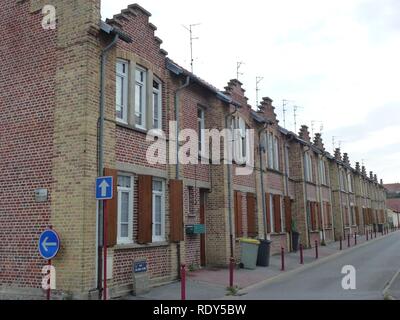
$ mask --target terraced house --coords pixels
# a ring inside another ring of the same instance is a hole
[[[46,264],[37,251],[39,234],[50,226],[60,234],[62,248],[52,262],[56,269],[57,294],[69,294],[74,298],[98,298],[103,287],[103,266],[107,265],[109,296],[116,297],[177,279],[181,263],[195,268],[212,266],[227,267],[232,257],[240,264],[240,238],[272,239],[272,255],[282,249],[293,251],[293,234],[297,231],[304,246],[337,240],[355,232],[362,233],[386,222],[385,189],[374,174],[367,176],[365,167],[351,167],[348,155],[336,150],[333,156],[326,151],[320,133],[312,137],[304,125],[298,134],[280,126],[271,98],[264,98],[259,106],[249,106],[242,83],[234,79],[221,91],[175,63],[161,47],[162,41],[155,35],[156,27],[149,20],[151,14],[135,3],[105,22],[100,20],[100,0],[3,0],[0,5],[1,30],[0,65],[0,226],[0,293],[43,297],[41,268]],[[114,194],[105,211],[102,204],[95,199],[95,178],[104,175],[114,177]],[[42,29],[43,6],[49,2],[56,8],[56,28]],[[220,131],[233,129],[240,134],[228,139],[210,139],[204,129]],[[219,163],[213,163],[206,155],[211,143],[219,143]],[[187,133],[198,132],[195,153],[187,144]],[[246,161],[223,162],[232,149]],[[107,212],[106,243],[102,243],[103,212]],[[137,264],[148,272],[140,279],[133,274]],[[183,154],[193,160],[185,164],[177,161]],[[102,260],[104,247],[108,248],[105,265]],[[166,161],[149,161],[149,154]],[[248,174],[241,174],[239,169],[247,169]]]

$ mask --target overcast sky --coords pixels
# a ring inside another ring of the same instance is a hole
[[[152,13],[150,21],[158,27],[156,33],[164,42],[161,47],[169,52],[169,57],[190,70],[189,34],[182,25],[202,23],[194,29],[194,36],[200,38],[194,41],[194,72],[222,90],[230,79],[236,78],[236,65],[239,60],[244,62],[239,79],[244,85],[250,103],[255,109],[256,101],[256,76],[264,77],[260,85],[260,97],[267,96],[273,99],[277,113],[283,126],[282,99],[293,100],[287,105],[286,128],[294,130],[293,105],[299,106],[297,125],[306,124],[310,127],[314,119],[314,133],[319,131],[322,123],[325,146],[331,153],[333,149],[332,137],[336,136],[336,148],[341,140],[342,152],[348,152],[353,165],[355,161],[364,162],[368,171],[373,171],[387,183],[400,181],[400,0],[251,0],[247,1],[227,0],[142,0],[139,4]],[[102,0],[102,19],[108,18],[135,2],[135,0]]]

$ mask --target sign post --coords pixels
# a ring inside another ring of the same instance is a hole
[[[52,263],[51,260],[53,258],[57,255],[60,247],[60,239],[56,231],[52,230],[52,226],[49,229],[44,231],[39,237],[38,248],[40,254],[44,259],[48,261],[48,265],[51,266]],[[50,300],[51,292],[51,284],[50,282],[51,276],[49,276],[47,294],[47,300]],[[49,272],[51,272],[51,268],[49,268]]]
[[[103,300],[107,300],[107,235],[108,225],[107,215],[108,217],[107,208],[107,200],[113,199],[113,177],[100,177],[96,179],[96,199],[103,202],[103,206],[104,210],[103,215],[103,271]]]

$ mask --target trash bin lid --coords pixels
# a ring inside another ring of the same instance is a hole
[[[255,239],[242,238],[238,239],[240,240],[240,242],[252,244],[259,245],[260,243],[260,241]]]

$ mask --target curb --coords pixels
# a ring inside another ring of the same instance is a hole
[[[384,299],[391,300],[398,300],[397,298],[393,296],[390,292],[390,288],[393,284],[396,279],[400,276],[400,269],[399,269],[392,278],[387,284],[383,291],[382,290],[382,294],[384,298]]]
[[[241,295],[246,294],[251,290],[257,289],[269,284],[285,278],[294,275],[310,268],[321,264],[328,261],[332,260],[337,257],[350,252],[357,249],[368,245],[386,238],[397,232],[396,230],[395,232],[388,234],[372,240],[367,241],[363,243],[333,254],[315,261],[303,266],[287,272],[278,275],[259,282],[257,284],[251,285],[242,289],[237,292],[237,295]],[[396,274],[396,278],[400,274],[400,270]],[[395,278],[393,278],[389,285],[393,283]]]

